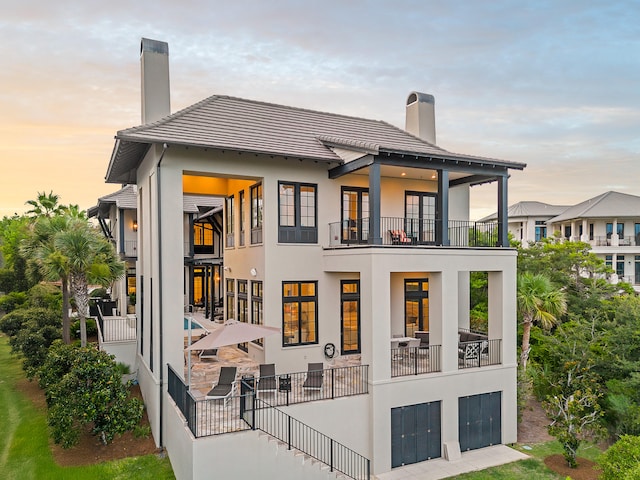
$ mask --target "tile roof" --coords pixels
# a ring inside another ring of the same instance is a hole
[[[522,201],[508,207],[508,219],[524,217],[546,217],[550,218],[560,214],[566,210],[568,206],[553,205],[542,202],[534,201]],[[494,213],[479,220],[479,221],[483,222],[497,219],[497,212]]]
[[[640,218],[640,197],[638,196],[611,191],[609,191],[587,200],[569,208],[562,213],[548,221],[548,223],[556,223],[562,221],[584,218],[616,218],[631,217]]]
[[[185,195],[183,197],[183,211],[186,213],[201,213],[223,205],[223,198],[219,197],[196,195]]]
[[[89,208],[88,213],[88,217],[94,217],[100,211],[107,214],[111,204],[115,204],[118,209],[137,209],[137,185],[127,185],[119,190],[98,198],[98,205]]]
[[[243,99],[234,97],[215,95],[153,123],[130,128],[117,132],[116,142],[107,173],[107,182],[135,181],[130,176],[151,143],[163,143],[229,150],[342,163],[341,158],[331,147],[347,148],[376,154],[381,152],[411,154],[423,157],[448,158],[520,169],[524,168],[526,164],[468,155],[454,154],[414,136],[407,132],[386,122]]]

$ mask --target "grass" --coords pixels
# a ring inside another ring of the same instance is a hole
[[[524,450],[521,445],[515,448],[530,456],[531,458],[477,472],[473,472],[457,476],[456,479],[467,480],[488,480],[492,479],[503,480],[519,478],[530,480],[564,480],[566,477],[557,474],[549,469],[544,463],[544,458],[554,454],[562,454],[562,448],[559,442],[555,440],[538,444],[530,445],[531,450]],[[583,444],[578,451],[578,456],[594,461],[596,461],[601,452],[597,447],[591,444]]]
[[[146,479],[161,480],[174,478],[168,457],[160,459],[155,455],[130,458],[88,466],[74,467],[62,467],[56,464],[49,447],[48,430],[45,411],[37,410],[28,398],[16,389],[17,382],[24,378],[20,360],[15,356],[11,355],[7,337],[0,334],[0,478],[11,480],[41,479],[45,480],[122,479]]]

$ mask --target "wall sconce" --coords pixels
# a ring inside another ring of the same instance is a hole
[[[257,275],[257,272],[256,268],[251,268],[250,270],[250,274],[254,277],[258,276]]]
[[[136,232],[138,231],[138,227],[137,220],[134,220],[132,227],[133,231]]]
[[[231,268],[227,266],[224,266],[223,269],[223,271],[227,272],[231,272]]]

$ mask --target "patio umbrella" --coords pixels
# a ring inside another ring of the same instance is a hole
[[[251,341],[281,332],[280,328],[241,322],[231,319],[226,321],[224,325],[184,349],[187,350],[203,350],[219,348],[225,346]]]

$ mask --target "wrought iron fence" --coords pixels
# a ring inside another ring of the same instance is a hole
[[[484,340],[477,340],[459,343],[458,352],[458,368],[461,369],[501,364],[501,339],[488,339]]]
[[[400,347],[391,349],[391,377],[407,376],[437,372],[441,371],[441,345],[430,345],[425,347]]]

